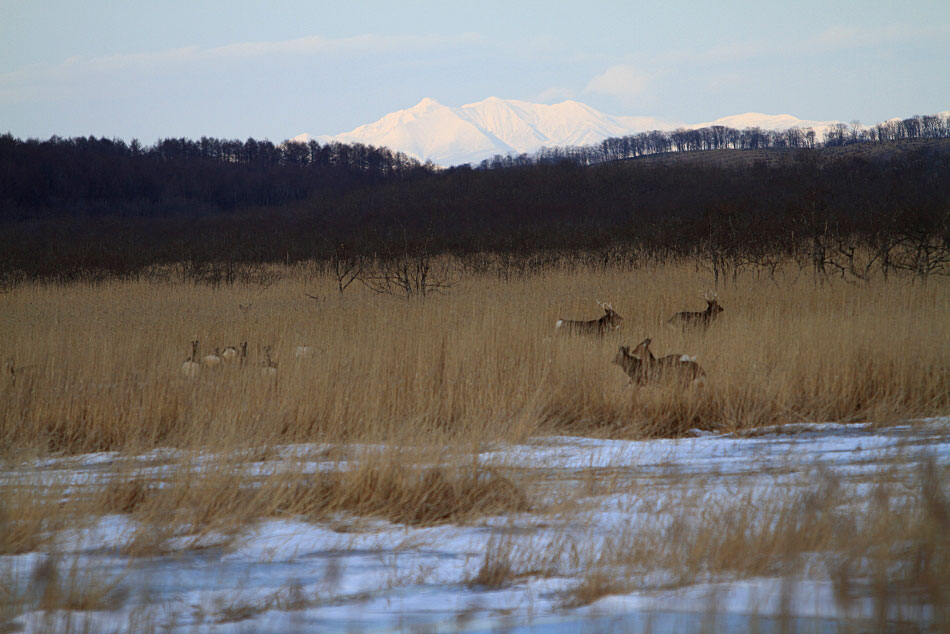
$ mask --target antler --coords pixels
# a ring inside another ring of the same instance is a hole
[[[705,291],[704,296],[706,301],[713,301],[717,300],[718,294],[714,291]]]

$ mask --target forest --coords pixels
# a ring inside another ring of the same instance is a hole
[[[950,273],[950,120],[936,115],[887,122],[869,129],[841,124],[819,142],[807,131],[770,132],[711,128],[644,133],[583,148],[545,148],[532,157],[496,157],[479,165],[441,169],[387,149],[358,145],[255,141],[164,139],[150,146],[102,138],[19,140],[8,134],[0,138],[0,276],[4,286],[28,279],[59,280],[138,277],[156,265],[187,262],[197,281],[232,283],[240,266],[317,260],[339,270],[361,270],[366,262],[422,261],[444,253],[467,258],[477,268],[479,259],[505,254],[505,274],[564,258],[626,265],[698,257],[719,277],[748,268],[773,272],[780,262],[792,259],[817,274],[865,279],[871,271],[920,277]],[[730,164],[689,160],[718,152],[748,159]],[[674,160],[650,161],[654,155]]]

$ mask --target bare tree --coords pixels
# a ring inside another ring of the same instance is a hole
[[[335,252],[332,258],[332,265],[339,293],[342,296],[344,292],[351,284],[359,279],[363,272],[363,258],[359,255],[354,255],[347,252],[344,244],[335,245]]]
[[[405,228],[403,228],[403,242],[401,253],[377,260],[369,270],[364,269],[357,279],[366,287],[379,294],[402,295],[409,299],[416,297],[424,299],[427,295],[444,293],[454,285],[449,267],[446,262],[437,262],[429,248],[429,231],[424,242],[418,247],[411,250]]]

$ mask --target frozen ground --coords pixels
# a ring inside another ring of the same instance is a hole
[[[414,528],[378,521],[361,523],[358,531],[336,532],[337,524],[320,525],[301,521],[264,521],[250,527],[228,548],[189,548],[155,557],[123,557],[118,550],[135,528],[125,516],[104,516],[93,529],[60,535],[58,551],[83,580],[115,584],[119,600],[109,612],[15,613],[6,625],[29,632],[67,629],[98,631],[155,630],[178,632],[265,632],[508,631],[512,632],[635,631],[688,631],[710,628],[716,631],[838,631],[846,620],[872,617],[872,602],[858,600],[845,610],[836,602],[830,581],[820,576],[796,581],[792,589],[781,579],[700,580],[692,584],[674,584],[662,572],[638,582],[636,591],[607,595],[584,607],[566,607],[567,591],[578,584],[586,571],[568,558],[557,566],[557,574],[520,574],[498,589],[471,584],[482,566],[486,550],[505,542],[510,551],[530,560],[565,542],[594,551],[613,536],[643,528],[660,529],[670,519],[649,501],[688,491],[694,504],[709,504],[743,495],[765,499],[780,490],[812,483],[816,473],[852,488],[856,495],[882,475],[909,481],[922,459],[950,464],[950,418],[877,429],[869,425],[796,425],[769,429],[748,437],[701,435],[690,439],[634,442],[565,437],[545,438],[525,445],[493,447],[481,455],[484,463],[535,470],[554,496],[571,486],[584,500],[583,508],[562,516],[550,506],[544,513],[488,518],[472,524]],[[118,457],[97,454],[11,466],[2,476],[1,486],[67,476],[77,483],[87,482]],[[27,597],[44,552],[0,557],[0,575]],[[293,457],[312,471],[346,466],[306,457],[320,455],[314,447],[284,447],[268,460],[248,466],[265,474]],[[169,456],[160,452],[141,458],[143,468],[163,469]],[[598,489],[599,478],[625,483]],[[927,611],[916,616],[926,629]]]

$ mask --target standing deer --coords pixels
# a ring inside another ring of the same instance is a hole
[[[604,309],[605,313],[600,319],[585,321],[580,321],[559,319],[556,323],[556,331],[564,331],[571,334],[603,335],[612,330],[619,330],[622,326],[623,318],[613,310],[611,304],[607,303],[602,303],[598,301],[598,305]]]
[[[272,347],[268,345],[263,348],[265,359],[261,366],[261,373],[265,376],[276,376],[277,372],[277,363],[271,357]]]
[[[191,343],[192,350],[190,355],[182,364],[181,368],[184,375],[190,378],[197,376],[201,367],[198,361],[198,353],[199,341],[194,339]]]
[[[670,318],[667,323],[672,326],[680,326],[684,329],[694,328],[698,328],[705,331],[710,325],[724,309],[719,304],[715,294],[710,295],[708,293],[705,298],[707,303],[707,307],[705,311],[695,312],[686,311],[677,313]]]
[[[231,363],[235,361],[240,361],[242,366],[246,358],[247,344],[246,341],[241,344],[240,348],[233,346],[226,347],[220,355],[225,363]]]
[[[663,383],[694,383],[700,385],[705,383],[706,372],[696,362],[696,358],[683,354],[669,354],[664,357],[656,358],[650,350],[650,345],[654,340],[648,337],[639,343],[630,355],[641,360],[639,381],[641,385],[652,382]]]
[[[631,381],[638,384],[642,384],[643,373],[642,370],[642,360],[638,357],[631,355],[630,350],[628,346],[620,346],[617,354],[613,360],[612,363],[621,367],[626,374],[630,377]]]

